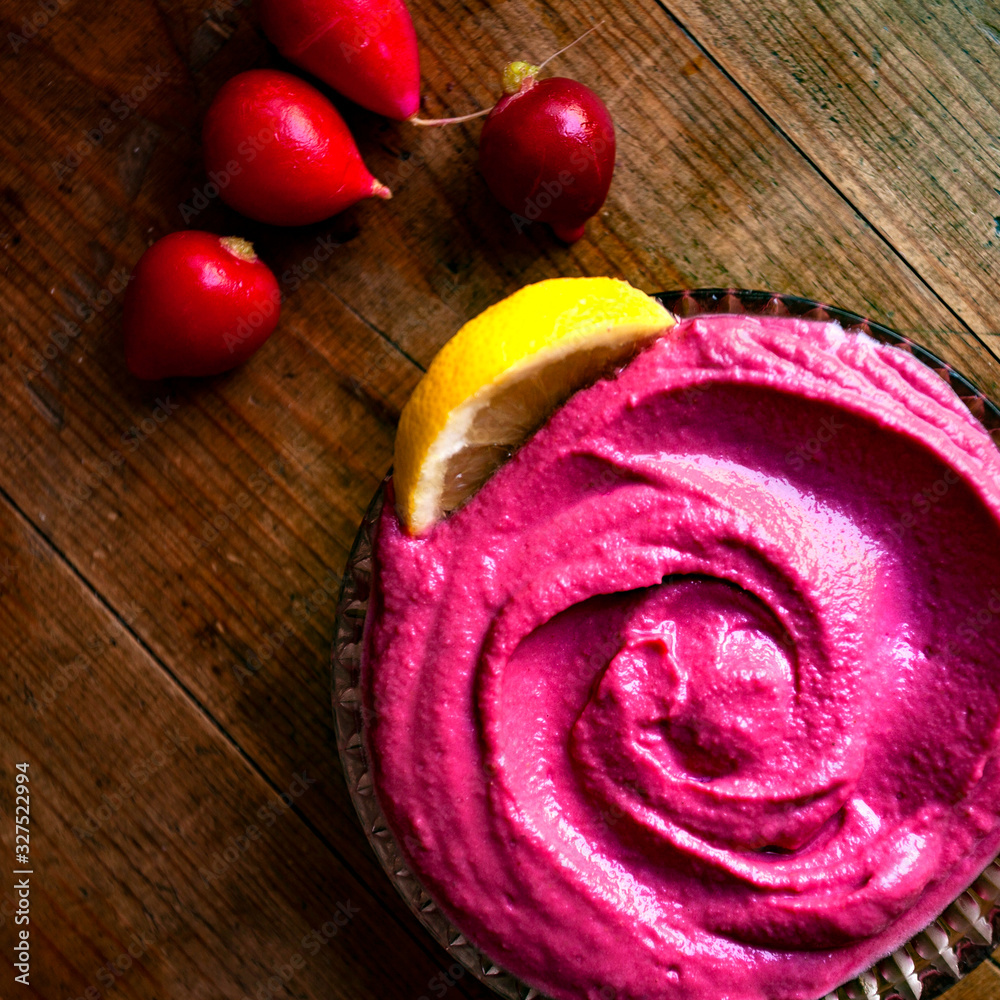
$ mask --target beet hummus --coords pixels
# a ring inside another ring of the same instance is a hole
[[[378,799],[409,866],[454,925],[489,956],[550,997],[627,1000],[816,1000],[897,947],[938,915],[1000,851],[1000,452],[949,387],[912,356],[830,323],[722,315],[682,321],[615,375],[573,395],[468,504],[420,538],[406,535],[388,501],[377,530],[374,587],[361,666],[369,751]]]

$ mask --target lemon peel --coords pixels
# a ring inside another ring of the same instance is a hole
[[[572,393],[628,360],[639,348],[671,327],[677,321],[659,302],[620,279],[597,277],[549,279],[524,287],[468,321],[438,353],[402,411],[395,444],[394,483],[397,511],[409,533],[422,533],[476,492],[493,472]]]

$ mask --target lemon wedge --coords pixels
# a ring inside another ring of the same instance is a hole
[[[598,278],[555,278],[526,286],[467,322],[438,353],[402,411],[395,444],[394,481],[397,512],[410,533],[419,535],[475,493],[495,469],[572,393],[626,362],[641,347],[677,322],[659,302],[620,279]]]

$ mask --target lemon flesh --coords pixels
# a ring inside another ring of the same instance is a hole
[[[600,277],[549,279],[520,289],[465,324],[437,355],[402,411],[395,444],[394,479],[397,513],[410,533],[421,534],[475,493],[497,467],[575,391],[626,362],[637,350],[675,324],[675,318],[656,300],[621,280]]]

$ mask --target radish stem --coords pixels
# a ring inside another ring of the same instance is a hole
[[[423,119],[413,116],[405,120],[412,124],[423,127],[429,127],[456,124],[472,120],[489,114],[493,109],[492,107],[470,114],[456,117],[433,119]],[[548,63],[574,46],[588,35],[604,24],[603,20],[598,22],[584,32],[573,41],[548,57],[538,66],[530,66],[532,77],[536,76]],[[507,67],[516,66],[529,66],[527,63],[510,63]],[[504,91],[508,92],[505,84]]]
[[[474,119],[488,114],[493,107],[463,116],[449,118],[433,119],[423,119],[416,117],[412,117],[406,120],[412,124],[426,127],[460,123]]]
[[[604,24],[603,20],[594,25],[579,36],[573,41],[561,49],[551,55],[539,65],[538,69],[539,73],[548,63],[574,46],[591,33]]]
[[[234,256],[249,263],[255,263],[258,259],[252,244],[248,241],[239,237],[222,237],[219,241],[225,249]]]

